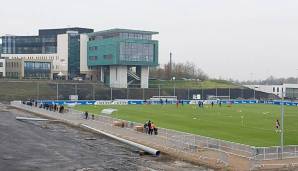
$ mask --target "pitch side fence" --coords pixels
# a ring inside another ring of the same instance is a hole
[[[222,154],[218,159],[226,164],[228,162],[227,155],[231,154],[247,158],[254,162],[266,160],[286,159],[298,157],[298,146],[296,145],[284,146],[284,150],[281,154],[281,147],[256,147],[222,140],[193,134],[162,128],[158,128],[158,135],[164,139],[163,145],[164,145],[175,150],[179,150],[183,152],[195,153],[201,149],[208,149],[218,151]],[[102,124],[111,125],[116,121],[123,121],[129,123],[124,126],[128,129],[133,130],[135,126],[143,126],[143,124],[134,122],[121,120],[107,116],[101,115],[96,117],[96,120],[100,121]],[[28,110],[33,112],[50,114],[54,112],[45,109],[27,105],[22,104],[20,101],[13,101],[10,105]],[[71,108],[71,114],[77,117],[82,118],[82,112],[73,110]]]
[[[24,100],[33,99],[65,100],[69,98],[70,95],[78,95],[80,100],[103,100],[126,99],[141,99],[143,100],[148,99],[154,96],[177,96],[178,99],[182,99],[189,100],[193,99],[193,95],[200,95],[202,99],[208,99],[209,96],[228,97],[231,99],[277,99],[278,97],[272,94],[265,93],[242,87],[238,88],[211,88],[207,89],[203,88],[187,88],[163,87],[163,85],[157,85],[154,87],[144,88],[108,88],[102,85],[95,83],[62,82],[42,81],[44,82],[24,81],[0,81],[0,101]]]

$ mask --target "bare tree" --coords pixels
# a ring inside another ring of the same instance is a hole
[[[170,67],[170,63],[164,65],[163,68],[159,68],[161,67],[151,69],[151,74],[150,72],[151,77],[159,79],[163,79],[170,80],[174,75],[176,78],[177,79],[195,79],[204,80],[208,79],[208,76],[198,67],[194,64],[190,62],[185,62],[187,63],[172,63],[172,67]],[[173,68],[172,69],[172,70],[169,69]]]

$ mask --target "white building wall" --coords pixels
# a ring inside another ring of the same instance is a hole
[[[87,43],[89,38],[88,37],[86,34],[81,34],[80,37],[80,71],[81,73],[85,73],[89,71],[87,63]]]
[[[149,73],[149,66],[142,66],[141,69],[141,88],[148,88]]]
[[[52,62],[52,71],[53,73],[57,73],[61,72],[66,75],[67,75],[68,71],[68,34],[62,34],[57,36],[57,53],[53,54],[2,54],[2,57],[12,59],[19,59],[46,60],[51,60]]]
[[[57,36],[57,54],[58,54],[60,58],[59,63],[60,61],[60,67],[58,72],[62,72],[67,78],[68,72],[68,36],[69,38],[68,34],[61,34]]]
[[[0,64],[0,72],[2,72],[2,76],[5,77],[6,75],[6,69],[5,71],[6,64],[5,59],[0,59],[0,63],[2,63],[2,68]]]
[[[297,88],[298,90],[298,85],[296,84],[284,84],[282,85],[245,85],[245,87],[247,87],[251,89],[253,89],[257,91],[266,92],[264,93],[269,93],[279,96],[281,99],[282,95],[282,91],[285,90],[284,93],[284,97],[286,93],[286,88]]]
[[[115,88],[127,88],[127,66],[110,66],[110,87]]]
[[[21,59],[38,60],[51,60],[52,62],[52,69],[53,73],[54,73],[59,70],[60,66],[60,62],[58,54],[2,54],[2,57],[10,59]]]

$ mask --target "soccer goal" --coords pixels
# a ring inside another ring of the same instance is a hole
[[[153,97],[149,99],[151,100],[169,100],[169,101],[173,100],[177,100],[177,96],[153,96]]]
[[[230,96],[218,96],[212,95],[208,95],[207,98],[209,100],[230,100]]]

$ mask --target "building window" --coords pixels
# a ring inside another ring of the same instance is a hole
[[[273,87],[273,92],[275,92],[275,87]]]
[[[3,67],[3,62],[0,62],[0,67]]]
[[[91,46],[93,47],[89,47],[90,52],[91,51],[95,51],[98,50],[98,47],[96,46]]]
[[[279,92],[279,87],[277,87],[277,92]]]
[[[120,43],[120,60],[123,61],[142,62],[153,62],[154,60],[154,45],[149,43],[144,43],[146,44],[127,42],[124,42]]]
[[[105,55],[102,57],[106,60],[112,60],[112,54],[107,54],[109,55]]]
[[[89,56],[89,60],[94,61],[98,60],[97,59],[97,56]]]

